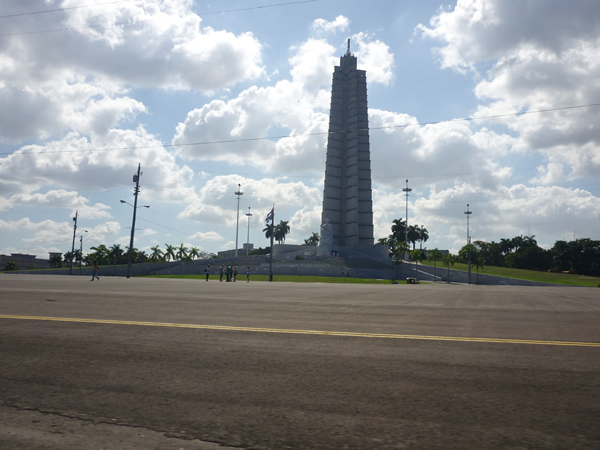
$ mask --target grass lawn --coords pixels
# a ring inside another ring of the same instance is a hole
[[[600,277],[583,276],[581,275],[546,272],[518,269],[513,269],[504,267],[486,266],[478,271],[482,274],[500,276],[526,280],[576,286],[580,286],[597,287],[600,283]],[[457,270],[468,271],[468,264],[456,263],[449,268]],[[437,266],[439,274],[448,268],[442,266],[438,260]],[[433,261],[425,261],[418,263],[429,266],[434,266]],[[472,265],[472,272],[476,280],[476,269]]]
[[[345,277],[334,277],[336,278],[320,276],[296,276],[274,275],[273,280],[275,282],[299,282],[322,283],[344,283],[367,284],[392,284],[392,280],[374,279],[368,279]],[[204,280],[206,275],[151,275],[150,278],[169,278],[192,279]],[[260,281],[269,281],[268,275],[251,275],[250,280],[251,282]],[[219,275],[210,275],[209,280],[219,282]],[[246,282],[246,277],[245,276],[238,276],[238,282]]]

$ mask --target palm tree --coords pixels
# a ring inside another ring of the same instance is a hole
[[[158,245],[157,246],[151,247],[152,252],[150,256],[150,259],[155,262],[158,260],[160,260],[163,258],[163,254]]]
[[[117,260],[120,259],[123,254],[123,249],[122,249],[120,244],[114,244],[109,250],[109,258],[113,260],[114,261],[115,269],[116,271]]]
[[[194,247],[192,247],[189,252],[188,255],[192,260],[200,257],[200,252],[198,248]]]
[[[53,255],[50,259],[50,267],[53,268],[58,268],[62,267],[62,261],[60,256],[58,255]]]
[[[446,267],[448,268],[448,276],[447,281],[449,284],[450,280],[450,266],[454,265],[455,260],[454,256],[449,253],[442,257],[442,264]]]
[[[420,238],[420,230],[418,226],[414,225],[410,225],[408,228],[408,240],[413,246],[413,250],[415,250],[416,240],[417,242]]]
[[[415,261],[416,262],[415,271],[417,274],[418,276],[418,263],[419,261],[423,261],[424,257],[423,252],[420,250],[413,250],[411,253],[411,259]],[[414,277],[417,278],[417,276]]]
[[[109,260],[109,249],[103,244],[99,245],[101,246],[95,247],[90,247],[93,252],[93,257],[92,259],[97,261],[98,265],[106,265]]]
[[[514,248],[513,244],[510,239],[501,238],[500,242],[499,244],[501,253],[504,255],[511,253]]]
[[[132,250],[132,263],[136,263],[138,260],[141,254],[139,250],[137,248],[133,247]],[[129,246],[127,246],[126,245],[124,254],[125,253],[129,254]],[[141,262],[141,260],[139,261],[140,262]]]
[[[404,241],[406,236],[405,235],[406,224],[403,219],[394,219],[393,222],[391,229],[393,238],[398,241]]]
[[[429,237],[427,229],[422,225],[418,230],[419,230],[419,234],[420,248],[422,251],[422,244],[427,241]]]
[[[477,275],[477,284],[479,284],[478,276],[479,274],[479,268],[483,269],[484,267],[485,261],[481,255],[481,254],[477,252],[472,255],[472,264],[476,267]]]
[[[183,260],[185,259],[188,253],[188,249],[185,247],[183,243],[182,243],[178,249],[177,247],[177,253],[176,255],[178,259]]]
[[[149,260],[149,256],[148,255],[145,251],[141,250],[142,251],[137,251],[137,262],[140,263],[145,263]]]
[[[173,259],[175,259],[175,247],[168,244],[164,244],[166,245],[166,249],[164,253],[164,257],[169,261],[171,261]]]
[[[443,253],[436,248],[427,252],[429,253],[428,259],[433,261],[434,263],[434,282],[436,277],[437,279],[437,260],[441,260]]]
[[[280,244],[285,241],[285,236],[290,232],[290,228],[288,224],[290,222],[286,221],[280,221],[280,223],[276,226],[275,227],[275,233],[274,237],[279,243]]]
[[[403,240],[399,241],[391,240],[391,247],[392,257],[395,258],[395,263],[400,264],[403,255],[407,253],[410,249],[409,245]]]
[[[265,232],[265,235],[267,239],[270,239],[272,235],[274,238],[274,225],[272,224],[266,224],[266,227],[261,231]]]

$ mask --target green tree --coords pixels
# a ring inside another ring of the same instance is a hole
[[[429,235],[427,230],[422,224],[418,229],[419,234],[420,248],[422,251],[422,247],[423,243],[427,241],[429,237]]]
[[[192,260],[195,259],[199,258],[200,254],[200,252],[198,248],[194,247],[192,247],[189,251],[188,255]]]
[[[183,243],[177,248],[177,252],[176,255],[179,260],[184,260],[186,257],[188,253],[188,249],[185,247]]]
[[[175,252],[176,248],[175,247],[168,244],[164,244],[166,245],[166,249],[164,255],[165,259],[168,261],[175,259]]]
[[[270,239],[272,235],[275,239],[274,232],[274,226],[271,222],[271,224],[266,224],[265,228],[261,231],[265,232],[265,235],[267,239]]]
[[[485,260],[487,265],[500,267],[504,265],[504,257],[502,253],[502,248],[500,244],[493,241],[492,242],[488,242],[480,240],[477,240],[472,243],[475,247],[478,254]]]
[[[86,261],[91,261],[96,260],[99,265],[109,265],[109,249],[103,244],[96,247],[91,247],[92,252],[88,256],[91,258],[87,258]]]
[[[415,272],[418,273],[418,265],[419,261],[423,261],[424,257],[422,250],[413,250],[411,253],[411,261],[415,261],[416,265],[415,266]]]
[[[414,251],[415,249],[416,243],[420,238],[420,228],[416,225],[409,225],[408,230],[408,242],[412,243],[413,249]]]
[[[476,283],[479,284],[479,269],[483,269],[485,264],[485,260],[481,254],[477,252],[473,255],[472,256],[472,265],[475,266],[477,274]]]
[[[63,254],[63,262],[68,265],[70,265],[71,262],[74,258],[74,253],[70,251],[67,252]]]
[[[405,236],[406,224],[403,219],[399,218],[401,219],[395,219],[392,221],[391,232],[392,232],[391,236],[398,242],[405,241]]]
[[[143,262],[143,257],[145,254],[144,252],[140,252],[137,248],[133,247],[132,252],[132,264],[134,263]],[[130,255],[129,254],[129,246],[127,246],[126,245],[124,254]],[[127,262],[129,258],[129,256],[128,255],[127,258]],[[142,256],[141,258],[139,257]]]
[[[437,276],[437,261],[441,259],[443,255],[441,251],[436,248],[433,249],[428,251],[428,259],[434,262],[434,281]]]
[[[146,263],[150,260],[148,255],[145,251],[141,250],[139,250],[133,249],[136,250],[137,254],[136,262],[139,263]]]
[[[8,262],[4,269],[4,271],[11,271],[18,270],[20,269],[18,265],[13,261],[9,261],[11,262]]]
[[[58,255],[53,255],[50,259],[49,261],[51,269],[52,268],[58,268],[62,267],[62,260],[60,256]]]
[[[113,245],[109,250],[109,260],[112,260],[115,267],[116,268],[117,263],[122,261],[120,261],[124,254],[124,252],[120,244],[113,244]]]
[[[279,245],[280,244],[285,241],[286,235],[290,232],[290,228],[288,224],[290,222],[286,221],[280,221],[280,222],[275,228],[274,235],[274,239],[278,241]]]
[[[308,238],[304,240],[304,245],[313,246],[318,246],[320,241],[320,237],[318,233],[314,232],[313,232],[311,236]]]
[[[158,245],[150,248],[152,252],[150,255],[150,259],[154,262],[159,261],[163,259],[163,254],[161,250]]]
[[[449,284],[450,280],[450,266],[454,266],[455,258],[452,254],[448,253],[441,258],[443,266],[448,268],[448,272],[447,281]]]
[[[468,262],[469,256],[469,247],[471,250],[471,260],[472,262],[474,256],[477,252],[477,251],[476,247],[472,244],[467,244],[460,249],[457,256],[457,261],[463,263],[467,264]]]

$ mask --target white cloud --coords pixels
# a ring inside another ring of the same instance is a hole
[[[393,81],[394,57],[390,50],[389,46],[378,40],[371,41],[369,35],[361,32],[352,36],[352,42],[358,42],[358,49],[353,51],[358,59],[358,69],[367,71],[367,81],[369,84],[374,83],[380,83],[387,86]]]
[[[23,194],[12,195],[7,202],[7,206],[13,207],[20,207],[24,206],[28,207],[45,208],[68,208],[73,216],[78,210],[81,217],[86,219],[109,218],[112,216],[107,211],[110,207],[101,203],[97,203],[93,205],[88,205],[89,201],[84,198],[79,196],[77,192],[73,191],[57,190],[51,190],[45,193]]]
[[[580,1],[576,8],[568,7],[561,1],[533,2],[524,7],[520,4],[498,0],[459,1],[454,10],[443,11],[433,18],[429,27],[418,26],[424,36],[444,41],[446,45],[438,50],[443,66],[459,70],[475,70],[491,63],[486,79],[480,80],[474,91],[481,103],[475,115],[482,117],[591,104],[600,102],[600,83],[593,81],[600,79],[600,62],[596,56],[600,50],[598,34],[600,30],[600,3],[592,1]],[[600,109],[595,106],[500,118],[492,120],[506,126],[517,136],[514,151],[534,151],[542,155],[545,161],[538,168],[538,174],[530,182],[549,184],[580,178],[600,176],[600,132],[595,125],[600,119]]]
[[[135,130],[120,130],[112,129],[103,137],[95,137],[90,140],[75,133],[70,133],[62,140],[49,142],[44,145],[27,145],[7,157],[0,160],[0,195],[21,194],[30,194],[44,187],[62,187],[58,191],[64,192],[64,188],[83,189],[107,189],[129,183],[139,163],[141,163],[143,174],[140,182],[144,187],[140,195],[140,201],[146,202],[149,197],[156,201],[185,202],[195,197],[194,188],[187,186],[194,174],[187,166],[179,166],[175,161],[175,157],[164,148],[160,142],[140,126]],[[82,209],[87,207],[89,212],[97,218],[107,206],[100,204],[93,207],[86,206],[84,200],[77,200]],[[34,158],[27,153],[36,153]],[[72,207],[79,206],[73,202]],[[28,174],[24,179],[23,173]]]
[[[198,232],[190,236],[189,235],[189,239],[196,240],[203,240],[214,241],[216,242],[221,241],[224,239],[221,235],[216,232],[212,231],[210,231],[205,233],[201,232]]]
[[[351,21],[346,17],[342,15],[338,15],[334,21],[329,21],[320,18],[315,20],[312,25],[312,29],[316,31],[316,32],[335,33],[347,30]]]
[[[321,190],[307,186],[300,182],[288,182],[277,179],[268,179],[255,180],[233,175],[218,176],[207,182],[200,191],[197,200],[188,205],[179,216],[181,218],[209,224],[219,224],[231,227],[235,227],[237,220],[237,198],[234,194],[237,190],[240,182],[243,194],[240,214],[242,218],[247,205],[251,207],[251,211],[255,218],[264,219],[275,203],[276,221],[283,220],[291,221],[292,212],[296,206],[305,206],[310,209],[319,206],[321,202]],[[252,200],[246,202],[246,198]]]
[[[46,220],[39,222],[33,222],[27,217],[16,221],[6,221],[0,220],[0,230],[10,231],[25,230],[34,232],[33,236],[21,239],[23,242],[30,243],[63,246],[61,247],[69,246],[72,242],[73,231],[72,224],[67,222],[56,222],[52,220]],[[116,222],[108,222],[89,228],[84,239],[89,242],[105,243],[107,235],[114,234],[120,231],[120,225]],[[80,227],[79,233],[83,233],[83,228]]]

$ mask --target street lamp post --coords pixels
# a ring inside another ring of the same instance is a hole
[[[241,186],[242,185],[238,184],[238,191],[234,194],[237,195],[237,213],[236,234],[236,246],[235,255],[237,258],[238,254],[238,239],[239,219],[239,210],[240,196],[244,194],[241,191]]]
[[[406,199],[406,212],[405,231],[405,244],[407,248],[408,246],[408,201],[409,193],[412,189],[408,187],[408,178],[406,181],[406,188],[402,188],[405,193]],[[406,258],[404,259],[408,259],[408,258],[405,253]]]
[[[249,233],[250,223],[250,219],[252,216],[252,214],[250,212],[250,207],[248,207],[248,212],[246,215],[248,218],[248,227],[247,244],[247,252],[246,256],[250,255],[249,254]]]
[[[468,283],[470,286],[471,282],[471,247],[470,243],[469,226],[469,218],[472,213],[469,209],[469,204],[467,204],[467,211],[463,213],[467,215],[467,234],[468,256]]]

